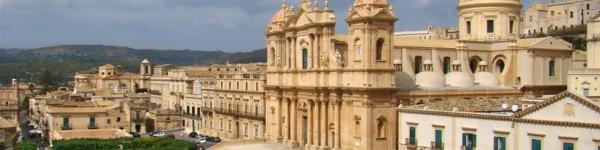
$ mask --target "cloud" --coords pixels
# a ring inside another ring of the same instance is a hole
[[[264,47],[265,40],[264,31],[272,15],[281,6],[281,0],[0,0],[0,47],[7,48],[29,48],[65,44],[102,44],[127,46],[137,48],[184,49],[219,49],[232,51],[256,49]],[[396,24],[396,30],[422,30],[430,23],[439,26],[455,26],[456,22],[455,0],[387,0],[394,5],[396,13],[400,20]],[[352,5],[352,0],[330,0],[332,9],[334,9],[338,20],[336,27],[338,33],[345,33],[348,25],[344,21],[348,7]],[[289,4],[299,5],[300,0],[288,0]]]

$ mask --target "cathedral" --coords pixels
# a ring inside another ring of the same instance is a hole
[[[300,5],[296,8],[284,2],[269,24],[266,30],[268,58],[266,93],[266,127],[265,136],[268,141],[281,143],[293,148],[314,149],[398,149],[397,112],[398,106],[440,102],[465,102],[483,99],[511,103],[525,97],[534,99],[560,92],[566,89],[568,71],[571,66],[572,45],[565,41],[552,37],[521,39],[519,32],[520,11],[522,7],[520,0],[457,0],[459,38],[451,40],[443,39],[408,39],[394,38],[395,25],[398,20],[391,4],[386,0],[355,0],[345,17],[348,28],[347,33],[341,34],[335,33],[336,17],[327,0],[321,1],[302,0]]]

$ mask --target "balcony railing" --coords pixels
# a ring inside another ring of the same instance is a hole
[[[443,150],[444,148],[444,143],[439,143],[439,144],[434,141],[432,141],[431,144],[431,149],[434,150]]]
[[[95,123],[92,123],[88,124],[88,129],[98,129],[98,127]]]
[[[0,106],[0,111],[14,111],[18,110],[18,108],[15,104],[14,106]]]
[[[405,142],[408,149],[416,149],[418,147],[417,142],[418,144],[418,140],[415,138],[405,138]]]
[[[263,113],[247,112],[235,110],[226,109],[216,108],[215,107],[214,112],[220,114],[225,115],[242,118],[246,118],[256,120],[263,120],[265,119],[265,115]]]

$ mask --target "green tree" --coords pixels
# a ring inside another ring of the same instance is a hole
[[[40,75],[39,76],[38,81],[42,88],[40,91],[40,94],[44,94],[48,92],[53,91],[57,89],[56,77],[53,72],[48,69],[43,69]]]

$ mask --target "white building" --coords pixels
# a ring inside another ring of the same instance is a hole
[[[542,33],[548,33],[548,31],[558,30],[562,30],[576,26],[586,24],[594,19],[592,18],[600,13],[600,0],[554,0],[549,3],[535,3],[525,10],[522,17],[522,22],[523,28],[522,34],[526,35],[530,35]]]
[[[591,98],[600,98],[600,48],[600,15],[597,15],[594,21],[593,21],[588,24],[588,33],[587,37],[588,39],[587,62],[586,64],[587,68],[581,69],[571,69],[569,72],[569,81],[568,90],[575,93]]]
[[[564,92],[556,96],[525,109],[515,112],[517,113],[499,111],[479,112],[463,112],[455,108],[453,111],[441,110],[433,110],[426,108],[405,107],[399,109],[398,140],[399,150],[413,149],[482,150],[530,150],[553,149],[576,150],[593,150],[600,149],[600,112],[600,103],[568,92]],[[478,102],[473,102],[472,105],[477,106]]]

